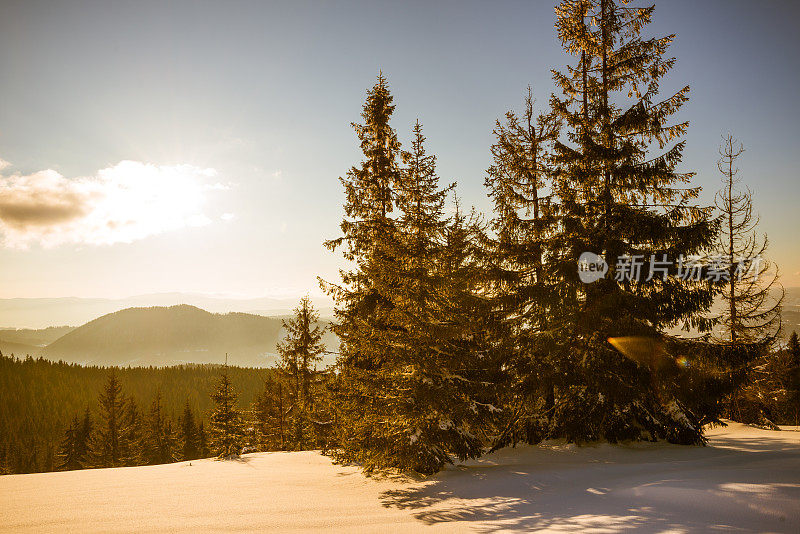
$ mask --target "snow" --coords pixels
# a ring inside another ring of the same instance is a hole
[[[487,532],[574,531],[604,533],[631,530],[650,532],[766,531],[771,532],[800,532],[800,431],[770,431],[732,423],[728,427],[709,430],[709,447],[686,447],[658,444],[577,447],[559,442],[504,449],[480,459],[454,466],[430,478],[388,477],[366,478],[355,466],[338,466],[316,452],[247,454],[241,461],[204,460],[159,466],[0,476],[0,532],[187,532],[228,530],[279,532]]]

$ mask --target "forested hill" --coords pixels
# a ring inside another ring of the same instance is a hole
[[[28,355],[37,356],[44,346],[56,340],[75,328],[63,325],[62,327],[50,327],[43,329],[24,329],[4,328],[0,329],[0,351],[7,355],[14,354],[21,357]]]
[[[271,366],[275,361],[276,344],[283,335],[281,318],[241,313],[216,314],[188,305],[167,307],[129,308],[103,316],[69,332],[42,349],[39,353],[44,358],[55,361],[59,360],[87,365],[152,366],[178,365],[185,363],[223,363],[227,352],[230,365],[261,367]],[[326,339],[330,350],[335,350],[335,338],[329,334]]]
[[[73,416],[82,414],[88,405],[95,416],[98,396],[112,369],[101,367],[87,367],[32,358],[20,359],[3,356],[0,360],[0,463],[21,463],[22,467],[13,472],[26,472],[53,469],[53,456],[66,426]],[[166,415],[173,419],[177,418],[187,401],[201,422],[206,419],[212,404],[209,394],[221,371],[221,365],[189,365],[163,368],[114,368],[125,396],[132,398],[141,409],[148,408],[156,392],[160,390]],[[239,395],[239,407],[246,409],[257,393],[263,389],[265,380],[272,371],[268,369],[229,367],[231,381]]]

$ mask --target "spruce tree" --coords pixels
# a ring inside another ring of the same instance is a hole
[[[385,78],[380,74],[376,83],[367,93],[367,99],[362,112],[363,124],[352,124],[360,143],[364,158],[360,165],[353,166],[340,181],[345,189],[345,217],[340,225],[342,236],[325,242],[325,246],[331,250],[341,249],[345,259],[355,265],[351,270],[340,270],[342,285],[319,280],[321,285],[336,301],[336,323],[332,327],[341,342],[339,363],[358,372],[380,367],[385,354],[382,336],[389,330],[388,317],[391,312],[391,302],[387,294],[392,289],[390,274],[397,233],[394,220],[389,216],[393,210],[392,187],[399,179],[400,144],[389,122],[395,106]]]
[[[285,384],[286,378],[280,373],[273,373],[268,376],[264,383],[264,387],[254,400],[252,411],[253,424],[256,429],[256,434],[258,446],[261,450],[286,450],[291,448],[289,437],[289,422],[292,406],[289,396],[289,387]]]
[[[709,281],[680,278],[676,260],[708,251],[716,232],[710,209],[694,204],[700,188],[690,185],[692,174],[677,171],[685,142],[676,142],[660,153],[653,153],[654,145],[662,149],[685,133],[688,123],[667,121],[688,100],[688,86],[658,101],[659,84],[676,60],[664,56],[675,35],[645,38],[640,34],[651,19],[655,6],[639,8],[617,0],[564,0],[558,7],[556,28],[564,49],[577,61],[564,72],[554,71],[554,79],[564,95],[551,101],[554,110],[566,125],[566,139],[555,142],[553,163],[556,169],[553,187],[558,200],[558,230],[551,236],[549,276],[559,285],[559,301],[541,338],[545,341],[555,388],[548,435],[575,440],[665,439],[681,443],[702,443],[700,419],[681,403],[669,380],[658,380],[658,350],[622,353],[609,344],[609,339],[636,339],[655,348],[665,337],[665,329],[677,325],[708,330],[709,322],[704,316],[713,301],[715,290]],[[609,266],[607,275],[594,283],[581,283],[576,267],[583,251],[603,255]],[[666,270],[633,269],[636,259]]]
[[[128,403],[122,391],[121,385],[113,369],[109,374],[105,385],[98,399],[98,421],[93,434],[90,445],[90,461],[93,467],[116,467],[125,465],[126,457],[129,451],[129,429],[126,411]]]
[[[505,346],[507,377],[507,388],[502,403],[507,406],[505,428],[494,446],[506,445],[514,435],[532,442],[540,439],[546,432],[546,418],[542,414],[551,415],[554,399],[553,366],[548,363],[549,348],[541,335],[548,327],[548,320],[559,303],[558,277],[547,276],[548,261],[553,254],[549,240],[554,234],[557,223],[557,200],[553,195],[553,180],[552,151],[562,126],[560,118],[553,112],[535,114],[532,90],[529,86],[522,116],[508,111],[504,124],[497,120],[494,132],[496,140],[491,149],[493,160],[484,183],[494,204],[494,216],[490,225],[491,234],[481,235],[487,279],[492,297],[494,310],[499,317],[492,330],[496,346]]]
[[[270,373],[264,383],[263,391],[259,392],[253,402],[251,412],[252,424],[255,430],[256,446],[261,451],[280,450],[286,450],[288,446],[287,433],[291,404],[286,394],[288,389],[284,384],[285,378],[278,373]]]
[[[242,415],[236,406],[237,400],[237,394],[229,378],[227,364],[221,374],[215,389],[210,396],[216,405],[209,418],[210,426],[210,452],[219,458],[224,459],[240,456],[244,442],[245,433]]]
[[[58,450],[58,462],[57,466],[58,470],[76,470],[82,467],[78,443],[81,426],[77,416],[74,416],[71,422],[68,426]]]
[[[771,263],[764,258],[768,243],[766,236],[760,241],[755,234],[759,219],[753,212],[752,191],[737,188],[738,183],[736,161],[745,149],[730,135],[723,137],[718,168],[723,175],[723,188],[716,194],[716,207],[722,215],[719,235],[715,246],[715,276],[723,280],[725,285],[722,295],[724,305],[721,321],[722,330],[717,337],[720,342],[733,345],[742,344],[760,344],[767,348],[776,340],[780,332],[780,316],[783,291],[778,281],[777,273],[771,271]],[[776,299],[773,293],[775,289],[780,289],[780,295]]]
[[[93,423],[89,406],[87,405],[82,419],[76,435],[76,447],[77,457],[82,467],[85,467],[88,461],[89,449],[89,441],[92,434],[93,427]]]
[[[181,459],[186,460],[192,460],[200,457],[200,449],[198,435],[198,429],[195,420],[194,412],[192,410],[188,399],[187,398],[182,414],[179,419],[178,424],[178,446]]]
[[[141,458],[144,463],[152,465],[172,462],[174,458],[174,444],[171,427],[163,409],[161,392],[159,388],[151,404],[150,410],[144,422],[144,431],[141,442]]]
[[[321,281],[321,285],[336,301],[336,321],[332,328],[340,339],[340,352],[337,362],[338,373],[333,390],[338,408],[337,419],[341,459],[363,461],[368,465],[381,464],[386,451],[379,445],[382,421],[380,393],[391,391],[391,385],[384,380],[392,358],[392,295],[395,291],[393,273],[397,260],[397,228],[390,214],[394,208],[392,188],[400,178],[399,158],[400,144],[389,122],[395,107],[386,80],[381,74],[373,87],[368,91],[362,114],[363,124],[353,124],[364,155],[363,161],[340,179],[346,194],[344,219],[340,225],[342,236],[324,243],[331,250],[341,249],[344,257],[353,266],[348,270],[340,270],[342,284]]]
[[[714,276],[724,285],[721,294],[723,305],[719,323],[721,327],[715,334],[716,341],[726,346],[727,351],[735,357],[722,368],[738,378],[729,397],[728,418],[750,423],[767,423],[771,417],[765,413],[764,393],[770,380],[762,371],[769,366],[772,356],[770,349],[780,333],[783,290],[778,281],[778,276],[764,256],[768,243],[767,236],[760,241],[755,234],[759,216],[753,214],[752,191],[738,189],[736,161],[745,149],[730,135],[726,135],[719,151],[718,169],[723,176],[723,188],[715,195],[716,206],[721,214],[720,232],[714,247],[715,256],[710,260]],[[775,296],[776,289],[781,291]]]
[[[461,342],[468,338],[468,322],[453,322],[444,288],[451,283],[437,264],[443,259],[442,245],[447,222],[442,213],[449,188],[440,188],[435,168],[435,157],[426,153],[421,125],[417,122],[410,151],[402,154],[403,166],[385,182],[399,216],[388,220],[383,204],[373,202],[367,187],[348,188],[347,216],[361,215],[358,227],[383,228],[368,240],[347,221],[342,226],[349,247],[344,256],[357,264],[357,270],[341,274],[345,283],[332,291],[338,302],[336,331],[342,341],[337,365],[339,372],[331,382],[336,405],[335,424],[339,434],[338,449],[333,454],[340,460],[360,462],[366,470],[391,467],[432,474],[455,457],[463,459],[480,454],[482,440],[473,433],[477,417],[484,411],[471,395],[475,390],[475,354]],[[381,95],[383,80],[369,95],[364,115],[367,124],[380,124],[387,128],[392,108],[385,97],[378,106],[374,95]],[[394,132],[361,140],[368,162],[376,153],[393,159],[396,142],[373,145],[369,142],[380,137],[395,140]]]
[[[294,311],[294,317],[282,323],[286,331],[286,337],[278,344],[277,349],[280,356],[279,370],[288,377],[291,390],[290,398],[292,403],[291,412],[292,441],[293,448],[304,450],[313,433],[311,426],[311,418],[314,408],[313,390],[312,385],[317,373],[316,364],[321,361],[325,348],[322,339],[325,329],[318,325],[319,317],[308,297],[304,297]]]
[[[128,398],[126,402],[126,407],[124,411],[124,428],[125,428],[123,444],[123,463],[127,466],[134,466],[141,465],[145,462],[143,459],[143,453],[145,433],[145,422],[138,405],[133,398]]]
[[[380,371],[384,389],[376,392],[382,423],[373,434],[373,455],[368,459],[377,466],[398,467],[428,474],[437,471],[455,458],[463,460],[480,454],[483,443],[475,430],[485,413],[484,404],[476,401],[477,384],[487,384],[475,371],[484,367],[475,349],[473,325],[479,322],[476,315],[467,318],[455,308],[467,304],[459,299],[474,289],[470,284],[463,286],[463,262],[454,261],[446,248],[450,221],[444,215],[446,197],[455,186],[440,187],[436,168],[436,156],[427,153],[421,123],[414,124],[411,149],[403,154],[403,169],[394,191],[399,215],[397,221],[398,237],[394,255],[399,260],[391,271],[395,289],[390,295],[392,302],[390,349],[391,358]],[[469,254],[471,242],[459,242],[460,254]]]

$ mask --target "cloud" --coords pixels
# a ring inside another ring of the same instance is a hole
[[[234,219],[235,217],[236,216],[232,213],[224,213],[219,217],[223,220],[226,221],[230,221]]]
[[[151,236],[184,228],[209,224],[210,220],[202,211],[208,191],[228,189],[225,184],[211,182],[217,171],[186,165],[155,165],[132,161],[122,161],[116,165],[98,171],[95,176],[71,179],[66,178],[54,170],[46,170],[27,175],[14,174],[9,176],[0,175],[0,241],[5,247],[26,248],[34,242],[46,247],[68,244],[108,245],[116,243],[128,243]],[[0,159],[0,171],[8,166]]]

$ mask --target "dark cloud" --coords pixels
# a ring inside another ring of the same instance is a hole
[[[32,243],[38,243],[45,247],[55,246],[66,243],[105,245],[124,242],[128,243],[154,235],[187,227],[209,224],[211,220],[201,212],[206,192],[226,188],[223,184],[208,184],[207,180],[215,175],[217,171],[186,165],[157,165],[125,160],[114,166],[99,170],[95,176],[68,179],[53,170],[46,170],[27,175],[0,176],[0,246],[15,248],[26,248]],[[0,160],[0,172],[5,163]]]
[[[24,231],[30,227],[43,227],[62,224],[85,216],[90,210],[87,196],[68,192],[59,194],[53,192],[19,191],[0,192],[0,220],[7,226],[16,230]]]

